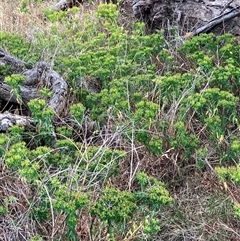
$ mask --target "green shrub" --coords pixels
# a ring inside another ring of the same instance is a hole
[[[159,181],[155,178],[148,175],[142,172],[137,172],[136,177],[137,181],[141,186],[139,190],[132,193],[128,191],[120,191],[119,189],[107,187],[102,193],[99,199],[91,205],[91,213],[99,218],[107,228],[109,234],[113,239],[118,235],[126,235],[128,230],[134,229],[134,226],[140,225],[143,232],[146,238],[150,237],[155,234],[160,230],[160,226],[158,218],[156,217],[156,213],[159,213],[161,206],[171,203],[174,200],[169,196],[169,192],[165,189],[164,184]]]
[[[137,206],[135,202],[134,195],[126,191],[121,191],[116,189],[110,188],[106,188],[103,193],[101,197],[97,202],[92,204],[91,210],[92,214],[97,215],[100,219],[100,220],[108,222],[109,228],[111,227],[111,223],[113,222],[117,223],[126,221],[130,219],[137,208]]]

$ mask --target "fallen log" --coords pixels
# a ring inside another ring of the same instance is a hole
[[[28,101],[41,97],[39,90],[44,87],[47,87],[52,93],[51,97],[47,101],[48,106],[54,110],[56,116],[62,116],[65,110],[67,102],[67,98],[68,88],[66,81],[57,73],[53,70],[50,64],[45,62],[38,62],[34,67],[30,69],[25,62],[18,59],[8,54],[1,49],[0,52],[0,64],[5,66],[9,66],[11,70],[10,71],[11,74],[20,74],[26,77],[23,83],[19,85],[19,93],[22,99],[23,106],[27,106]],[[19,104],[19,101],[16,95],[14,95],[12,91],[12,87],[4,82],[4,76],[0,74],[0,99],[6,102],[10,102],[15,104]]]
[[[79,7],[82,3],[83,5],[84,0],[61,0],[55,5],[55,9],[58,11],[65,11],[69,9],[70,8],[75,7]],[[117,0],[102,0],[104,1],[99,1],[99,3],[110,3],[117,4]],[[85,0],[85,2],[89,2],[86,0]]]
[[[51,92],[51,96],[47,100],[47,106],[53,109],[55,114],[53,119],[61,118],[68,114],[67,101],[68,87],[66,81],[57,73],[52,68],[51,64],[44,62],[38,62],[32,67],[25,62],[13,56],[12,56],[2,49],[0,49],[0,66],[8,70],[6,75],[5,71],[0,72],[0,131],[2,132],[7,130],[10,126],[17,125],[24,126],[28,130],[35,130],[35,125],[28,107],[28,102],[33,99],[41,98],[40,90],[44,87],[49,89]],[[10,76],[13,74],[19,74],[24,77],[24,81],[18,85],[19,95],[15,95],[12,87],[4,81],[6,76]],[[22,98],[19,102],[19,96]]]
[[[171,29],[177,29],[177,34],[183,36],[187,33],[191,32],[195,35],[205,32],[212,32],[218,34],[222,34],[228,32],[236,35],[240,35],[240,18],[239,14],[240,0],[217,0],[213,1],[209,0],[133,0],[132,3],[133,14],[138,19],[145,22],[150,32],[152,32],[163,28],[166,36],[171,35]]]
[[[51,90],[51,95],[47,101],[47,106],[53,109],[55,114],[54,118],[52,119],[52,123],[54,126],[66,124],[64,120],[67,120],[67,125],[72,127],[75,134],[77,134],[76,138],[80,137],[88,138],[94,131],[95,122],[91,121],[89,117],[86,115],[82,123],[78,123],[73,116],[69,115],[68,88],[66,81],[56,72],[52,68],[51,64],[44,62],[38,62],[32,67],[28,66],[25,62],[15,57],[10,55],[1,49],[0,52],[0,66],[10,67],[10,74],[20,74],[25,77],[23,82],[19,86],[19,93],[22,100],[20,104],[17,96],[13,94],[12,87],[4,82],[4,75],[0,70],[0,132],[6,132],[8,128],[16,125],[24,127],[26,131],[38,132],[38,125],[32,117],[29,109],[28,108],[28,102],[33,99],[41,98],[40,90],[45,87]],[[80,86],[80,88],[86,88],[90,91],[96,92],[99,89],[92,83],[90,83],[85,86]],[[56,134],[52,131],[51,135],[55,138]],[[21,111],[25,108],[28,111]],[[7,108],[10,106],[15,106],[15,107]],[[1,107],[2,102],[4,107]]]
[[[56,10],[59,11],[61,10],[64,11],[75,6],[77,7],[81,5],[80,4],[83,2],[80,0],[62,0],[58,2],[55,6]]]
[[[48,100],[48,106],[52,108],[54,111],[56,116],[62,116],[63,113],[67,103],[67,99],[68,87],[66,82],[59,74],[54,71],[49,63],[43,62],[38,62],[31,70],[27,70],[22,74],[26,76],[26,79],[24,83],[26,88],[26,84],[29,88],[30,84],[33,90],[37,85],[37,89],[44,87],[46,87],[50,89],[52,93],[52,95]]]
[[[8,128],[13,126],[16,125],[23,127],[27,130],[30,131],[36,131],[36,127],[35,126],[34,121],[31,117],[18,115],[17,114],[5,113],[0,113],[0,132],[5,132],[9,129]]]
[[[219,25],[219,24],[224,23],[225,23],[230,20],[240,15],[240,6],[236,8],[235,8],[230,11],[219,16],[211,20],[210,22],[203,26],[195,30],[194,29],[193,35],[199,35],[201,33],[207,33],[209,32]]]

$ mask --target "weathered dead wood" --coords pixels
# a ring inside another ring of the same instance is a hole
[[[55,111],[55,117],[61,117],[67,114],[68,111],[66,107],[67,105],[67,99],[68,87],[66,81],[57,73],[53,70],[51,64],[44,62],[37,62],[35,66],[31,68],[23,61],[16,58],[8,54],[4,50],[0,49],[0,66],[10,67],[10,74],[20,74],[26,77],[23,83],[19,85],[19,93],[22,100],[19,104],[19,100],[14,94],[11,87],[6,83],[4,81],[4,73],[0,74],[0,103],[4,103],[4,109],[2,106],[2,111],[9,113],[0,115],[0,130],[4,131],[7,128],[15,124],[25,126],[28,130],[32,128],[30,124],[33,124],[32,120],[28,116],[24,116],[14,115],[14,113],[10,113],[6,106],[18,105],[22,109],[28,109],[28,102],[33,99],[40,98],[41,96],[39,90],[45,87],[51,90],[52,95],[50,97],[47,101],[47,105]]]
[[[55,9],[58,11],[63,10],[61,11],[65,11],[69,9],[70,8],[74,7],[78,7],[82,4],[83,4],[84,1],[87,2],[89,1],[86,0],[60,0],[55,6]],[[117,0],[103,0],[102,3],[110,3],[117,4]]]
[[[31,70],[27,70],[22,74],[26,76],[26,79],[24,83],[25,84],[25,88],[31,86],[32,89],[45,87],[49,88],[52,92],[52,96],[49,98],[48,102],[48,106],[52,108],[57,116],[61,116],[63,113],[66,106],[67,100],[66,101],[67,96],[68,88],[67,84],[63,78],[57,73],[52,69],[51,65],[45,62],[38,62]]]
[[[240,15],[240,5],[239,7],[232,9],[232,10],[213,19],[208,23],[205,25],[195,30],[194,29],[193,36],[196,35],[197,35],[201,33],[207,33],[214,29],[216,27],[220,24],[225,22],[225,23],[230,20]]]
[[[62,0],[58,2],[55,6],[56,10],[59,11],[61,10],[64,11],[75,6],[81,6],[79,5],[83,2],[80,0]]]
[[[148,28],[152,31],[159,29],[164,29],[167,34],[172,27],[176,28],[177,27],[179,35],[183,36],[187,33],[191,32],[195,34],[195,35],[204,32],[213,32],[217,34],[232,33],[236,35],[240,35],[240,17],[238,13],[240,4],[240,0],[214,0],[216,1],[208,0],[133,0],[132,5],[133,13],[136,18],[147,23]]]
[[[36,130],[35,126],[34,121],[31,117],[18,115],[17,114],[5,113],[0,113],[0,132],[5,132],[7,131],[9,127],[11,127],[15,125],[21,126],[30,131],[34,131]]]
[[[61,116],[66,106],[66,101],[68,89],[67,84],[63,78],[52,69],[51,65],[45,62],[38,62],[32,69],[27,69],[27,65],[25,62],[18,59],[8,54],[1,49],[0,54],[0,64],[11,67],[11,73],[21,74],[25,77],[25,81],[19,86],[20,90],[20,94],[22,98],[23,104],[26,105],[32,99],[40,98],[39,89],[45,87],[49,88],[52,92],[52,96],[48,100],[48,106],[52,108],[55,112],[56,116]],[[2,77],[0,80],[0,100],[2,100],[14,103],[19,105],[19,102],[15,95],[14,95],[10,86],[5,83],[4,82]]]
[[[51,90],[52,94],[50,98],[47,101],[47,105],[53,109],[55,113],[52,123],[54,125],[58,125],[58,120],[63,121],[66,116],[68,120],[68,125],[72,126],[77,135],[85,138],[89,136],[93,133],[95,124],[86,114],[83,123],[76,122],[73,116],[69,115],[67,93],[68,95],[68,86],[64,79],[57,73],[53,70],[51,64],[44,62],[37,62],[35,66],[31,68],[28,67],[26,63],[8,54],[3,50],[1,48],[0,55],[0,64],[2,65],[11,67],[11,74],[20,74],[26,77],[23,83],[19,85],[19,93],[22,99],[21,106],[19,103],[18,99],[13,93],[12,88],[4,82],[4,74],[0,78],[0,105],[4,100],[4,104],[9,103],[19,105],[20,108],[14,109],[12,114],[7,108],[4,108],[3,113],[0,113],[0,132],[6,132],[9,127],[16,125],[22,126],[29,131],[37,131],[37,125],[39,124],[34,122],[33,118],[30,117],[30,112],[25,111],[19,111],[23,105],[28,109],[28,102],[33,99],[41,98],[39,90],[45,87]],[[95,92],[99,89],[91,81],[84,87],[91,91]],[[52,135],[55,139],[55,134],[53,131]],[[27,117],[25,113],[29,114]],[[18,115],[21,112],[22,115]],[[83,86],[79,88],[84,88]]]

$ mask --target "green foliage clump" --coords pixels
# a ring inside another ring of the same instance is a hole
[[[107,221],[109,226],[111,223],[113,221],[117,223],[122,222],[129,219],[137,208],[137,206],[134,199],[134,195],[126,191],[121,191],[116,189],[110,188],[106,188],[103,193],[101,197],[97,202],[92,204],[91,212],[95,215],[96,215],[103,221]]]
[[[179,119],[189,121],[189,118],[194,118],[200,121],[201,125],[207,127],[207,134],[211,143],[216,149],[219,155],[221,161],[227,160],[232,153],[231,146],[225,147],[223,150],[222,146],[227,137],[226,133],[232,130],[227,130],[231,126],[238,126],[239,124],[238,117],[239,113],[237,109],[239,98],[238,71],[239,62],[237,60],[238,56],[239,46],[233,36],[229,34],[215,37],[211,34],[203,34],[186,42],[178,51],[184,56],[192,60],[192,64],[195,64],[196,70],[192,70],[188,75],[192,77],[187,81],[188,85],[184,90],[189,90],[182,94],[178,102],[180,113]],[[189,80],[192,78],[192,84]]]
[[[236,203],[235,203],[233,207],[236,215],[240,220],[240,205]]]
[[[240,166],[239,164],[236,166],[224,167],[220,167],[220,166],[215,168],[215,170],[221,182],[225,182],[230,181],[234,182],[238,187],[240,184]],[[233,209],[236,216],[240,219],[240,208],[239,203],[236,202],[236,200],[233,200]]]
[[[12,91],[13,93],[16,97],[18,103],[21,104],[22,104],[22,98],[20,94],[20,89],[19,84],[23,83],[24,79],[25,81],[25,76],[24,76],[17,74],[12,74],[11,76],[7,76],[4,80],[8,85],[12,87]]]
[[[141,186],[141,190],[136,192],[136,195],[139,199],[140,203],[145,204],[150,208],[159,209],[161,205],[168,204],[172,202],[173,200],[170,196],[168,191],[165,188],[163,183],[159,181],[155,178],[147,175],[146,173],[142,172],[137,172],[136,177],[137,181]]]
[[[195,150],[199,147],[200,142],[198,138],[193,134],[189,132],[186,130],[184,122],[180,121],[178,122],[176,122],[174,126],[176,132],[173,138],[172,137],[171,145],[174,147],[179,148],[183,148],[185,154],[186,155],[184,156],[189,158],[194,151]]]
[[[3,157],[4,156],[6,152],[7,138],[5,134],[1,133],[0,134],[0,157]]]
[[[38,52],[32,51],[31,47],[32,47],[30,42],[26,41],[24,37],[18,34],[15,34],[7,32],[0,31],[0,38],[1,48],[2,48],[9,51],[11,54],[12,55],[17,57],[22,60],[26,61],[29,65],[31,65],[40,59],[40,55]]]
[[[27,157],[27,155],[29,152],[28,148],[27,148],[25,143],[23,142],[19,142],[17,143],[12,145],[10,149],[6,154],[6,163],[7,165],[15,170],[17,170],[20,168]]]
[[[226,167],[228,168],[222,167],[216,167],[215,169],[221,181],[224,181],[229,179],[233,181],[238,184],[240,184],[240,166],[238,165],[238,166],[234,167],[236,166]]]
[[[0,34],[0,40],[2,48],[7,49],[13,55],[25,60],[26,54],[28,57],[30,45],[27,41],[26,42],[23,36],[15,34],[4,32],[1,31]]]
[[[77,210],[78,210],[86,206],[88,202],[88,198],[87,195],[74,191],[70,192],[68,191],[68,187],[66,185],[62,185],[58,180],[54,179],[52,179],[52,183],[54,188],[56,188],[55,195],[52,202],[53,207],[58,213],[62,213],[63,211],[66,216],[67,230],[67,235],[69,239],[73,240],[77,240],[76,227],[78,219]]]
[[[46,144],[51,145],[54,139],[54,134],[53,136],[54,128],[52,123],[52,119],[54,115],[54,112],[52,108],[48,107],[46,101],[43,99],[33,99],[28,102],[29,110],[30,108],[34,120],[37,125],[37,130],[39,134],[38,138],[41,140],[42,139],[46,140]]]
[[[161,102],[165,105],[175,101],[181,100],[181,98],[185,97],[184,95],[186,91],[191,91],[191,89],[194,89],[194,85],[198,84],[199,80],[195,80],[195,78],[191,72],[190,73],[186,73],[182,74],[178,73],[177,74],[167,73],[166,75],[162,76],[157,76],[154,80],[159,87],[160,88],[160,92],[159,93],[162,97]]]
[[[98,200],[91,205],[91,213],[99,217],[99,218],[106,226],[109,234],[113,237],[122,232],[126,233],[126,229],[132,228],[136,225],[140,225],[143,232],[146,237],[150,237],[152,235],[157,234],[160,229],[159,221],[156,216],[156,214],[160,209],[161,206],[171,203],[174,200],[169,196],[169,192],[165,188],[163,183],[159,181],[155,178],[147,175],[148,174],[141,172],[137,172],[136,177],[137,181],[141,186],[140,190],[134,192],[124,191],[120,191],[119,189],[107,187],[103,192]],[[131,220],[135,220],[133,224]],[[151,215],[147,214],[151,213]]]
[[[83,121],[84,114],[86,109],[81,103],[77,103],[79,104],[73,104],[70,108],[70,113],[77,119],[75,120],[79,122],[77,123],[82,123]]]

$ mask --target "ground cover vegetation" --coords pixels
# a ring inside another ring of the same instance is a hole
[[[203,34],[185,42],[172,28],[171,36],[175,35],[173,41],[165,39],[162,30],[148,35],[143,23],[134,21],[125,25],[118,8],[113,4],[102,4],[90,3],[84,7],[74,8],[64,12],[57,12],[49,8],[51,2],[33,1],[18,1],[17,7],[10,15],[11,2],[0,2],[3,23],[0,35],[0,47],[31,65],[41,60],[53,63],[55,69],[67,82],[70,90],[69,97],[69,114],[73,116],[75,121],[74,125],[70,125],[63,117],[59,117],[58,124],[53,123],[54,112],[46,106],[46,100],[49,96],[50,90],[42,89],[42,98],[31,100],[28,104],[37,127],[37,133],[28,131],[18,126],[10,127],[8,133],[0,133],[0,234],[3,240],[93,240],[140,240],[240,240],[240,168],[239,164],[240,148],[239,116],[240,68],[239,63],[240,45],[237,39],[228,33],[217,37],[212,34]],[[12,86],[14,94],[19,97],[18,83],[22,81],[22,75],[9,75],[8,69],[0,65],[0,75],[5,76],[5,81]],[[87,117],[94,122],[94,129],[90,134],[86,131],[77,132],[83,126]]]

